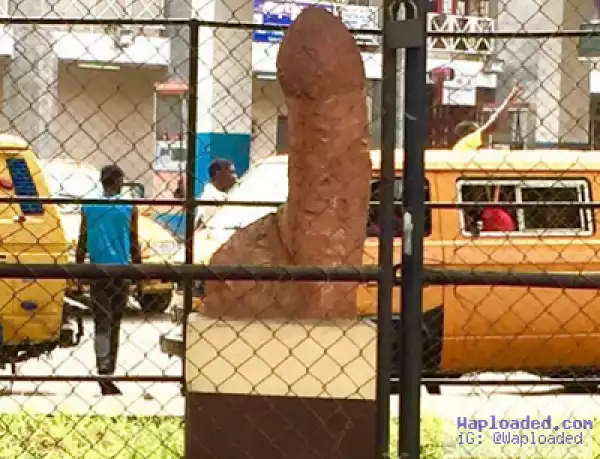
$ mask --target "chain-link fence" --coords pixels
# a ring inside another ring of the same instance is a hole
[[[376,329],[379,233],[387,233],[387,254],[391,256],[394,229],[391,212],[380,212],[403,182],[382,175],[377,153],[369,156],[371,101],[372,83],[365,80],[365,66],[378,73],[379,33],[373,7],[361,20],[359,6],[343,9],[329,5],[307,12],[281,40],[290,19],[298,17],[291,5],[252,4],[153,2],[86,4],[80,1],[52,4],[23,1],[9,4],[0,42],[3,65],[0,171],[2,311],[0,315],[4,393],[0,457],[182,457],[203,457],[349,456],[373,455],[375,443]],[[390,301],[394,272],[391,257],[387,262],[387,296]],[[280,24],[251,25],[258,12]],[[351,35],[339,20],[341,15],[349,28],[358,21],[364,30]],[[369,57],[364,64],[355,40]]]
[[[472,0],[372,4],[320,3],[299,16],[308,4],[260,1],[86,3],[82,0],[51,4],[22,0],[2,6],[7,18],[0,32],[0,58],[3,69],[0,156],[1,363],[5,365],[0,457],[182,457],[221,458],[511,457],[570,457],[596,451],[592,394],[598,386],[597,359],[596,175],[600,168],[595,155],[598,38],[595,5],[571,0],[530,3]]]
[[[185,170],[164,179],[155,165],[159,143],[156,129],[161,86],[173,79],[170,43],[158,15],[149,10],[119,13],[121,6],[105,4],[107,11],[97,11],[95,5],[72,2],[52,5],[26,2],[8,2],[5,11],[7,19],[1,28],[2,112],[0,147],[1,216],[2,226],[0,257],[2,261],[1,354],[3,396],[0,457],[180,457],[183,452],[183,411],[181,362],[161,352],[159,337],[178,329],[168,314],[174,304],[182,303],[182,282],[175,276],[128,276],[75,278],[68,269],[77,267],[101,269],[102,265],[183,263],[184,247],[156,215],[174,210],[182,215],[182,199],[177,199],[162,208],[153,204],[162,183],[185,176]],[[143,24],[131,24],[131,17],[154,20]],[[43,273],[43,266],[59,269],[52,274]],[[181,20],[179,31],[187,31],[190,26]],[[81,18],[96,17],[90,24]],[[171,110],[170,117],[182,115]]]

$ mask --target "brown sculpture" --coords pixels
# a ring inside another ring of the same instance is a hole
[[[319,7],[309,7],[302,12],[290,28],[281,44],[277,61],[278,76],[288,107],[289,177],[289,200],[275,214],[271,214],[236,232],[231,239],[214,253],[211,264],[314,265],[328,266],[361,264],[368,208],[371,165],[368,149],[368,126],[364,69],[359,51],[352,36],[339,19]],[[248,318],[307,318],[330,317],[340,318],[356,316],[356,283],[294,282],[212,281],[206,283],[203,314],[212,317]]]

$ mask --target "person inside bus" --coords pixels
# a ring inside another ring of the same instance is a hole
[[[379,237],[381,230],[379,223],[379,204],[370,205],[369,210],[367,229],[367,237]],[[402,219],[402,206],[394,204],[394,210],[393,221],[394,237],[402,237],[403,230]],[[376,181],[371,184],[371,201],[379,201],[379,181]]]
[[[481,227],[481,231],[486,232],[505,232],[516,231],[517,227],[515,219],[511,213],[506,208],[500,207],[489,207],[484,208],[480,216]],[[493,198],[490,200],[495,203],[500,202],[500,194],[501,188],[498,184],[492,187]]]
[[[454,132],[459,139],[452,149],[454,151],[472,151],[481,149],[484,143],[484,139],[492,130],[495,124],[502,114],[508,109],[509,105],[519,97],[523,90],[521,84],[516,84],[507,97],[487,121],[486,123],[481,126],[472,121],[462,121],[456,126]]]

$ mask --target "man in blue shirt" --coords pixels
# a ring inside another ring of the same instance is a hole
[[[76,255],[76,263],[84,263],[88,253],[90,263],[97,264],[121,265],[130,263],[141,264],[141,254],[138,237],[138,211],[133,205],[111,202],[104,204],[87,204],[82,207],[80,234]],[[92,280],[90,287],[90,292],[95,333],[95,346],[97,368],[100,375],[113,375],[115,370],[118,350],[121,320],[129,294],[129,281],[124,279]],[[117,165],[108,165],[101,170],[100,178],[104,198],[111,200],[119,199],[124,179],[124,172]],[[104,382],[100,383],[102,395],[119,395],[122,391],[112,382]]]

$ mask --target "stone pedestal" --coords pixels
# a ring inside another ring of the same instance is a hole
[[[186,359],[186,457],[190,459],[237,459],[241,458],[280,459],[320,458],[335,459],[366,459],[374,456],[376,416],[375,396],[376,326],[359,320],[276,320],[260,321],[214,319],[193,312],[188,319]]]
[[[196,459],[219,458],[301,459],[316,458],[339,459],[367,459],[375,453],[376,408],[375,403],[376,326],[357,319],[357,282],[267,282],[216,280],[205,283],[203,309],[188,316],[186,355],[186,457]],[[367,151],[368,127],[363,63],[354,39],[338,18],[317,7],[304,10],[285,34],[277,59],[278,77],[288,106],[289,150],[289,189],[287,201],[280,209],[240,229],[212,255],[211,264],[278,266],[342,266],[362,263],[372,164]]]

